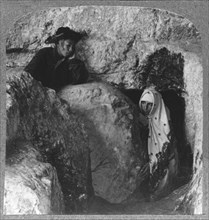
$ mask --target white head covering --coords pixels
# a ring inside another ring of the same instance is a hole
[[[148,142],[148,150],[150,161],[150,170],[151,174],[154,171],[152,166],[158,162],[158,158],[159,152],[163,152],[165,149],[166,143],[170,143],[168,136],[170,132],[168,109],[166,109],[166,108],[160,93],[159,93],[153,88],[147,88],[143,93],[139,102],[139,107],[142,108],[141,105],[141,101],[145,101],[150,100],[153,104],[153,106],[148,116],[149,131]]]
[[[147,93],[146,93],[141,97],[141,101],[145,101],[148,102],[153,103],[154,99],[153,101],[153,96]]]

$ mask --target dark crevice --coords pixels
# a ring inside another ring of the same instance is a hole
[[[28,49],[22,48],[8,48],[10,49],[6,49],[6,53],[8,54],[15,53],[27,53],[30,51]]]
[[[165,47],[156,51],[148,57],[145,63],[146,64],[141,67],[140,73],[141,71],[141,75],[142,85],[145,87],[153,84],[155,85],[157,90],[160,91],[174,90],[179,95],[183,92],[185,91],[184,86],[183,73],[184,61],[183,56],[179,53],[175,53],[171,52],[166,48]]]
[[[126,59],[127,54],[130,50],[132,47],[136,37],[136,35],[134,35],[134,37],[127,43],[127,47],[126,50],[123,51],[123,55],[125,56],[125,60]]]
[[[193,159],[191,147],[189,143],[187,141],[185,130],[185,101],[182,97],[177,95],[174,91],[168,91],[170,90],[161,92],[164,101],[167,107],[169,108],[174,132],[178,141],[178,149],[177,147],[181,167],[188,167],[192,168]]]

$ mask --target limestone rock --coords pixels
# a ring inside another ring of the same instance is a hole
[[[24,49],[32,50],[41,47],[48,35],[55,32],[58,27],[63,26],[69,26],[74,29],[79,30],[85,29],[90,31],[90,36],[99,37],[104,36],[101,42],[102,43],[108,40],[128,40],[133,39],[132,36],[136,38],[137,42],[155,40],[159,42],[166,41],[186,41],[189,43],[197,43],[200,39],[199,33],[193,24],[187,19],[174,13],[157,9],[135,7],[111,6],[78,6],[76,7],[71,7],[53,8],[45,10],[37,11],[35,13],[26,15],[16,22],[14,29],[10,30],[10,35],[7,41],[7,49],[12,49],[16,48],[26,50]],[[96,42],[100,42],[98,38]]]
[[[7,141],[10,141],[18,137],[30,141],[34,147],[36,149],[42,154],[45,162],[49,163],[58,170],[58,178],[60,182],[64,196],[65,205],[68,212],[76,212],[77,206],[79,206],[79,199],[82,194],[87,195],[91,185],[88,175],[88,169],[90,169],[89,158],[89,153],[87,135],[84,122],[81,117],[74,113],[71,113],[68,106],[59,100],[55,93],[55,91],[42,87],[40,83],[33,79],[26,73],[20,69],[8,69],[7,74]],[[6,148],[10,148],[8,144]]]
[[[144,86],[140,79],[143,74],[147,74],[142,67],[150,55],[164,46],[167,47],[172,44],[175,50],[194,51],[200,51],[201,47],[201,40],[199,32],[193,24],[185,18],[173,13],[161,10],[148,8],[115,6],[79,6],[73,7],[54,8],[35,12],[35,13],[26,15],[16,22],[13,29],[9,33],[6,46],[8,54],[8,59],[7,66],[23,66],[28,63],[33,53],[39,49],[45,46],[44,42],[47,37],[52,34],[61,26],[68,26],[77,31],[87,31],[88,37],[80,42],[77,46],[77,56],[85,62],[86,66],[93,76],[101,79],[107,82],[112,82],[125,88],[141,88]]]
[[[203,176],[203,140],[203,87],[203,70],[201,58],[196,54],[190,53],[186,53],[185,58],[184,76],[185,86],[187,94],[185,94],[186,109],[185,128],[186,126],[187,140],[190,142],[193,153],[193,177],[191,182],[187,193],[183,198],[180,208],[184,210],[188,214],[202,214],[203,212]]]
[[[184,214],[190,215],[197,214],[195,215],[202,214],[203,212],[202,200],[203,198],[203,178],[202,165],[201,163],[198,174],[194,176],[193,179],[188,185],[187,189],[183,195],[178,199],[176,209],[177,211],[181,211]]]
[[[119,203],[126,199],[137,188],[137,165],[139,169],[145,162],[146,156],[146,147],[144,142],[142,142],[143,126],[143,117],[136,108],[131,101],[118,91],[108,84],[100,83],[89,83],[87,84],[72,86],[68,86],[59,93],[59,97],[68,102],[72,110],[80,112],[87,117],[92,124],[89,127],[90,136],[97,136],[97,142],[90,143],[91,155],[92,183],[96,194],[110,202],[115,203]]]
[[[4,203],[4,214],[7,215],[30,214],[62,214],[64,210],[64,203],[63,196],[60,185],[59,181],[58,181],[56,169],[48,163],[44,163],[42,157],[38,151],[33,148],[30,143],[25,142],[16,140],[12,147],[16,149],[9,153],[7,160],[5,172],[5,180]]]
[[[84,30],[88,32],[88,37],[77,44],[77,56],[84,61],[86,66],[91,73],[91,78],[108,82],[116,87],[124,89],[143,89],[149,81],[159,83],[162,90],[172,90],[184,92],[183,98],[185,99],[185,122],[186,138],[192,149],[194,155],[193,164],[194,175],[191,186],[188,193],[182,201],[185,203],[187,208],[193,203],[194,204],[194,213],[200,213],[201,208],[201,179],[202,165],[203,121],[202,96],[203,92],[202,83],[203,79],[201,41],[200,35],[196,27],[189,20],[171,12],[156,9],[135,7],[111,6],[79,6],[75,7],[52,8],[26,15],[15,23],[14,27],[10,31],[8,36],[6,45],[7,53],[7,67],[16,67],[14,71],[17,78],[19,77],[21,71],[17,71],[17,67],[23,68],[30,60],[38,49],[47,46],[43,43],[47,37],[52,34],[61,26],[68,26],[77,31]],[[11,98],[8,92],[7,97],[7,108],[11,108],[7,112],[9,119],[7,122],[7,133],[9,138],[15,137],[17,132],[19,133],[21,128],[26,131],[31,129],[31,120],[27,121],[30,117],[20,110],[25,108],[24,102],[19,103],[18,98]],[[63,104],[58,100],[54,98],[52,90],[47,95],[45,90],[38,86],[33,87],[37,92],[32,100],[38,98],[38,102],[47,97],[47,100],[51,98],[53,104],[47,105],[49,108],[41,119],[49,117],[51,106],[57,105],[55,112],[69,118],[73,118],[71,130],[77,133],[79,129],[73,129],[83,123],[80,118],[73,116],[68,117]],[[44,137],[44,142],[47,146],[55,143],[55,139],[59,140],[59,144],[56,142],[56,146],[61,143],[63,135],[53,129],[53,133],[38,128],[37,136],[41,133],[40,137]],[[100,146],[102,140],[96,135],[92,135],[90,140],[91,145]],[[97,134],[92,123],[91,121],[85,122],[90,132]],[[26,100],[30,100],[30,94],[29,90],[34,91],[30,88],[24,97],[24,86],[21,97]],[[158,59],[158,57],[162,57],[161,50],[167,50],[168,59]],[[158,67],[162,63],[166,63],[167,67],[171,64],[172,68],[168,68],[168,72],[164,72],[164,66]],[[70,140],[73,139],[73,147],[78,145],[79,141],[75,141],[75,135],[71,135]],[[189,203],[184,202],[193,195],[196,198]],[[24,132],[23,136],[30,137],[30,132]],[[170,71],[174,67],[178,69],[177,73]],[[25,115],[25,121],[21,123],[22,115]],[[52,123],[48,123],[49,127],[53,127],[54,118]],[[162,78],[164,85],[159,82]],[[40,126],[42,121],[37,121]],[[48,140],[47,135],[53,140]],[[86,143],[86,139],[80,138]],[[59,123],[55,126],[60,128]],[[80,123],[73,123],[78,120]],[[196,190],[200,193],[195,194]],[[27,84],[31,82],[26,80]],[[151,63],[152,69],[149,68]]]

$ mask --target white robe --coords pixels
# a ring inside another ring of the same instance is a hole
[[[150,100],[152,100],[153,106],[148,116],[149,133],[148,140],[148,150],[150,162],[150,171],[152,174],[152,169],[154,164],[157,163],[158,158],[157,160],[156,154],[160,152],[162,152],[164,144],[167,142],[168,144],[170,141],[168,137],[168,136],[170,132],[169,120],[170,118],[169,111],[166,107],[160,93],[159,93],[155,90],[151,88],[144,90],[140,100],[139,105],[141,108],[141,101],[144,101],[143,97],[148,94],[150,95]]]
[[[151,87],[144,90],[144,91],[140,99],[139,104],[140,109],[142,109],[141,101],[148,101],[154,104],[153,105],[147,117],[148,121],[149,130],[148,141],[148,152],[149,156],[150,174],[154,183],[156,180],[156,186],[158,189],[161,188],[160,190],[169,184],[169,180],[170,176],[174,176],[177,172],[176,162],[176,156],[173,161],[169,161],[169,157],[172,156],[168,154],[171,152],[175,152],[175,149],[167,149],[173,147],[171,144],[171,137],[169,121],[170,119],[170,114],[168,109],[165,105],[163,100],[161,94]],[[176,167],[169,168],[172,163]]]

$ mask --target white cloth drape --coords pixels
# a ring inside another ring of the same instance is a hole
[[[158,163],[158,157],[160,152],[163,152],[163,146],[167,145],[166,144],[166,143],[170,143],[169,137],[168,136],[170,132],[170,128],[169,123],[170,118],[169,111],[166,107],[162,98],[161,94],[158,92],[153,88],[149,88],[145,89],[140,99],[139,103],[139,107],[142,108],[141,103],[141,101],[146,101],[148,96],[149,96],[149,100],[152,100],[153,105],[151,110],[148,116],[147,115],[149,127],[148,146],[148,150],[150,162],[150,173],[154,172],[154,165]]]

